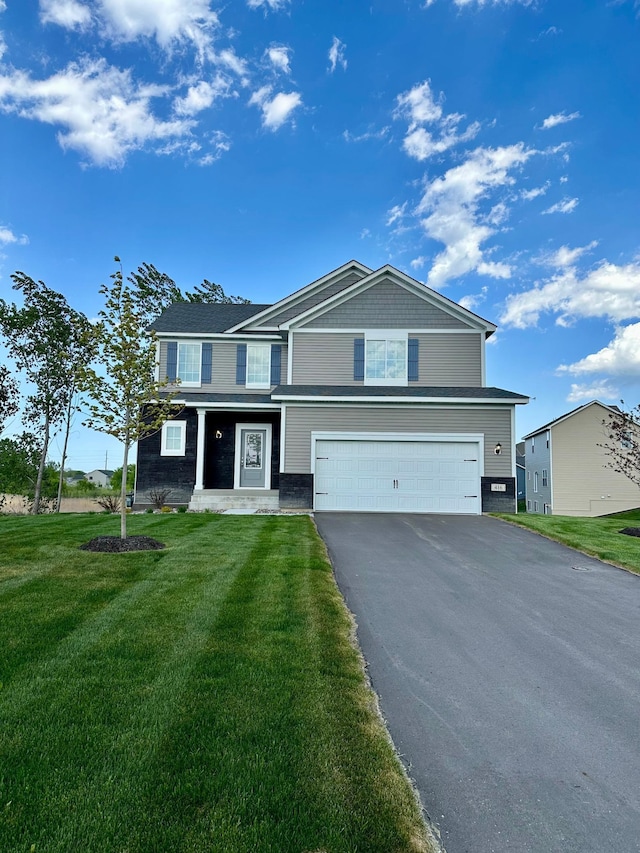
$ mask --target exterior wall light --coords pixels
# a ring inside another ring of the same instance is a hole
[[[221,430],[216,430],[215,435],[216,439],[221,439],[223,436],[223,434]]]
[[[494,449],[494,453],[497,455],[500,455],[502,450],[502,446],[501,443],[498,442],[495,447]]]

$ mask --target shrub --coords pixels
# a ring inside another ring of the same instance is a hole
[[[148,514],[153,514],[154,510],[152,507],[149,507],[145,509],[145,513]]]
[[[165,513],[170,513],[173,511],[172,508],[166,505],[163,505],[160,510],[160,512]]]
[[[155,509],[162,511],[167,499],[172,490],[169,488],[155,488],[149,490],[148,493],[149,500]]]
[[[188,508],[187,507],[186,505],[180,505],[179,507],[178,505],[177,512],[180,513],[186,513]]]
[[[97,501],[98,505],[104,510],[109,513],[118,513],[120,510],[120,502],[119,497],[115,495],[105,494],[98,498]]]

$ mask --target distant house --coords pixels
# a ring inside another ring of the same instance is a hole
[[[111,483],[111,478],[114,472],[113,470],[100,469],[96,469],[89,472],[85,475],[85,479],[89,482],[94,484],[99,487],[108,488]]]
[[[565,414],[525,436],[526,502],[527,511],[532,513],[592,517],[633,509],[640,506],[640,489],[626,477],[609,467],[605,449],[600,446],[609,440],[605,424],[609,415],[620,410],[594,400]]]
[[[526,477],[525,454],[525,442],[521,441],[516,444],[516,480],[517,498],[519,501],[526,499]]]

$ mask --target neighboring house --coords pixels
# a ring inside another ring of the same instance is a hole
[[[605,424],[610,413],[619,412],[616,406],[609,406],[594,400],[565,414],[525,436],[526,480],[526,510],[532,513],[594,517],[640,507],[640,489],[626,477],[609,467],[606,451],[601,445],[609,440]]]
[[[521,441],[516,444],[516,467],[517,489],[517,500],[525,500],[526,496],[526,477],[525,454],[525,442]]]
[[[153,324],[158,340],[158,376],[181,379],[177,399],[185,408],[156,434],[138,443],[135,506],[149,504],[151,490],[170,489],[168,504],[189,503],[192,508],[263,507],[329,510],[479,513],[485,510],[516,511],[514,434],[515,406],[529,401],[526,396],[485,385],[485,341],[497,327],[389,265],[374,271],[354,260],[272,305],[183,303],[171,305]]]
[[[83,478],[99,487],[108,488],[111,482],[111,478],[114,472],[112,470],[96,469],[87,473]]]

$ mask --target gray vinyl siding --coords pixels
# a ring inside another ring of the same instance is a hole
[[[212,344],[212,382],[201,385],[199,390],[217,393],[256,393],[256,389],[248,389],[243,385],[236,385],[236,354],[238,341],[234,340],[226,341],[215,340]],[[167,376],[167,341],[161,341],[160,348],[160,370],[159,374],[161,378]],[[288,361],[287,354],[288,349],[286,344],[282,344],[281,359],[281,384],[287,384],[287,365]],[[197,342],[190,338],[189,343]],[[195,390],[190,386],[189,391]]]
[[[483,343],[481,333],[475,334],[446,333],[418,334],[409,333],[410,337],[419,339],[419,381],[409,383],[413,386],[461,386],[482,387],[482,367],[481,354]],[[364,336],[352,333],[301,333],[293,333],[293,379],[291,384],[309,385],[318,384],[341,385],[364,385],[363,381],[353,380],[354,338]]]
[[[353,272],[342,279],[327,286],[320,291],[316,291],[303,300],[292,306],[288,306],[282,311],[261,321],[260,325],[264,325],[271,328],[279,325],[319,304],[334,295],[344,290],[359,280],[364,277],[364,273]],[[257,325],[250,328],[260,328]]]
[[[384,281],[369,288],[306,324],[307,328],[422,328],[469,328],[468,324],[431,303],[413,294],[395,283]]]
[[[309,474],[311,470],[311,431],[427,433],[452,433],[485,434],[484,476],[512,477],[511,448],[511,413],[509,408],[495,409],[484,409],[456,408],[446,409],[427,406],[416,408],[397,408],[374,406],[303,406],[286,405],[285,451],[285,473]],[[500,456],[495,455],[494,447],[499,442],[504,450]]]
[[[527,439],[525,443],[526,496],[528,512],[544,514],[544,504],[549,505],[548,514],[552,512],[551,449],[547,444],[547,432],[543,431],[532,438]],[[544,469],[548,472],[548,486],[542,487],[542,473]],[[538,491],[534,492],[536,472],[538,476]],[[538,504],[538,510],[534,509],[536,500]]]

